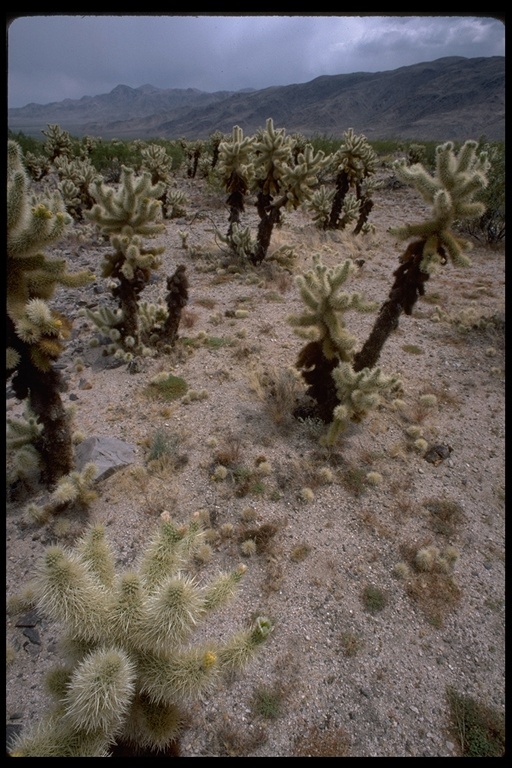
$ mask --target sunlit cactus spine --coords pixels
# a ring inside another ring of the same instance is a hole
[[[142,238],[153,238],[164,230],[160,198],[166,189],[162,181],[153,186],[149,170],[136,177],[135,170],[122,166],[120,186],[117,190],[97,180],[90,187],[90,191],[97,203],[86,213],[86,217],[95,223],[103,233],[109,237],[114,250],[105,255],[102,267],[102,276],[116,281],[111,295],[117,300],[120,313],[115,319],[112,326],[97,325],[102,332],[111,336],[112,329],[120,334],[116,343],[119,351],[127,360],[140,352],[140,326],[138,314],[139,296],[149,281],[152,272],[161,266],[160,254],[166,249],[162,246],[146,246]]]
[[[455,267],[466,267],[471,263],[465,253],[471,246],[470,242],[456,236],[452,229],[455,222],[481,215],[485,209],[485,205],[474,198],[488,185],[487,174],[490,166],[486,152],[477,153],[478,142],[467,140],[457,154],[451,141],[436,147],[436,169],[432,175],[420,163],[408,167],[406,160],[397,161],[395,168],[398,177],[414,186],[431,206],[431,216],[424,221],[395,228],[390,232],[402,240],[413,238],[400,258],[400,264],[393,274],[395,279],[387,301],[382,305],[370,335],[361,350],[354,358],[355,371],[374,367],[378,360],[383,346],[390,333],[396,328],[401,314],[411,315],[417,299],[424,295],[426,282],[434,271],[451,261]]]
[[[60,372],[54,367],[71,332],[71,321],[51,308],[48,303],[59,286],[70,287],[84,286],[95,278],[90,272],[68,273],[66,259],[50,259],[43,252],[44,248],[62,237],[72,218],[65,212],[61,196],[57,193],[50,199],[37,200],[31,193],[29,177],[23,165],[21,147],[15,142],[9,140],[7,166],[7,293],[6,298],[7,342],[7,378],[11,378],[13,391],[20,401],[27,400],[32,412],[44,428],[35,447],[40,454],[44,482],[51,485],[73,468],[73,457],[71,433],[68,415],[63,406],[60,394],[64,387]]]
[[[206,640],[193,644],[195,628],[233,598],[246,567],[242,565],[230,572],[222,572],[204,585],[191,571],[194,555],[203,540],[203,531],[195,520],[186,526],[178,526],[168,519],[163,519],[140,559],[138,569],[116,574],[115,557],[100,524],[91,528],[71,551],[55,546],[49,547],[26,594],[24,608],[33,606],[49,619],[63,624],[67,631],[62,645],[66,663],[51,673],[48,683],[56,703],[39,724],[21,733],[10,747],[10,754],[17,756],[108,756],[114,744],[126,743],[135,747],[162,751],[179,738],[184,705],[213,691],[225,675],[246,667],[272,630],[272,623],[264,617],[257,618],[249,628],[236,632],[223,641]]]

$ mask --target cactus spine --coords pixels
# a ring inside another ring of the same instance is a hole
[[[19,756],[106,756],[115,740],[161,751],[178,738],[182,705],[212,690],[223,674],[242,669],[249,663],[271,630],[270,621],[260,616],[249,629],[234,634],[223,643],[207,641],[195,645],[190,642],[196,626],[233,597],[245,570],[244,566],[220,574],[204,585],[186,571],[204,535],[197,522],[179,527],[164,519],[141,558],[138,570],[115,575],[114,554],[105,539],[103,526],[92,527],[71,551],[55,546],[48,549],[29,591],[28,603],[35,605],[51,620],[62,622],[68,630],[63,644],[67,655],[66,665],[53,672],[50,681],[56,700],[55,707],[39,725],[18,737],[10,753]]]

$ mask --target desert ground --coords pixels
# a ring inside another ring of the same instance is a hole
[[[392,182],[391,171],[383,168],[370,219],[376,230],[364,235],[318,229],[305,209],[287,213],[273,236],[267,259],[257,267],[235,260],[216,235],[229,225],[224,193],[201,179],[178,178],[175,183],[187,196],[185,216],[168,220],[157,242],[165,246],[162,266],[144,291],[143,300],[163,302],[166,277],[184,263],[190,291],[173,350],[128,367],[89,343],[99,334],[81,310],[116,305],[102,277],[84,289],[59,291],[51,304],[73,320],[73,334],[58,362],[68,386],[62,399],[72,407],[76,443],[92,436],[115,437],[134,446],[135,460],[96,483],[97,496],[86,509],[69,509],[41,524],[27,517],[28,503],[44,504],[48,492],[36,484],[8,491],[6,527],[7,598],[29,581],[48,544],[71,546],[89,524],[104,523],[121,571],[134,564],[163,514],[183,524],[199,512],[207,545],[194,567],[200,580],[243,563],[248,567],[234,601],[198,628],[197,639],[226,637],[260,614],[271,618],[275,628],[248,668],[188,707],[179,746],[181,756],[457,757],[461,755],[460,736],[450,715],[449,688],[505,715],[505,473],[504,246],[493,248],[475,242],[467,269],[446,264],[429,281],[411,316],[404,316],[382,350],[379,363],[384,373],[399,373],[403,386],[360,423],[351,425],[332,447],[320,442],[326,426],[316,419],[293,416],[305,388],[293,367],[304,341],[295,334],[288,318],[304,309],[294,278],[311,267],[316,253],[329,268],[353,258],[359,264],[348,287],[380,305],[386,300],[404,245],[388,229],[420,219],[427,209],[415,190]],[[37,722],[48,706],[43,677],[58,660],[60,628],[38,615],[28,630],[18,615],[7,615],[6,715],[9,734]],[[100,276],[101,257],[108,247],[99,237],[83,244],[71,236],[46,251],[68,259],[70,272],[87,267]],[[188,393],[170,402],[148,395],[148,383],[162,371],[185,379]],[[345,319],[360,348],[371,329],[376,313],[348,312]],[[271,256],[284,245],[293,250],[293,265],[285,268]],[[7,416],[14,417],[23,411],[7,383]],[[416,554],[425,549],[435,561],[421,571]],[[248,205],[244,221],[256,231],[257,213]]]

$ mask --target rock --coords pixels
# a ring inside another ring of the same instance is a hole
[[[437,466],[444,460],[450,456],[452,449],[449,445],[435,444],[436,445],[431,445],[425,454],[424,458],[427,462],[431,463],[435,466]]]
[[[86,464],[92,462],[96,464],[98,471],[96,477],[96,481],[102,480],[107,478],[117,470],[136,461],[136,447],[116,438],[103,436],[94,436],[86,439],[76,447],[75,451],[76,465],[77,470],[81,471]]]

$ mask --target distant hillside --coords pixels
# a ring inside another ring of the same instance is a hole
[[[477,139],[484,134],[489,140],[505,140],[505,56],[483,58],[449,57],[383,72],[322,76],[306,83],[255,90],[204,92],[193,89],[159,89],[147,84],[136,88],[119,85],[108,94],[41,105],[32,103],[24,107],[8,110],[8,127],[38,137],[48,124],[55,123],[75,136],[91,135],[106,138],[175,138],[204,139],[217,130],[229,135],[234,125],[239,125],[247,135],[264,126],[267,118],[272,117],[276,127],[285,127],[288,133],[299,132],[307,136],[318,134],[340,138],[349,127],[371,139],[410,139],[435,141]]]

